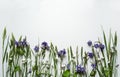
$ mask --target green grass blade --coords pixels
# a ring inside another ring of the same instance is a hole
[[[73,53],[71,45],[70,47],[71,57],[73,57]]]
[[[107,41],[106,36],[104,30],[103,31],[103,36],[106,49],[107,52]]]
[[[117,44],[117,32],[115,32],[114,41],[114,45],[116,48]]]
[[[4,47],[4,42],[6,38],[6,28],[4,28],[3,35],[2,40],[3,38],[3,45]]]
[[[8,37],[6,48],[5,46],[4,56],[3,54],[3,59],[2,63],[4,63],[7,52],[7,51],[9,44],[9,39]]]

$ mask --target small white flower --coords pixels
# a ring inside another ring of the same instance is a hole
[[[12,60],[12,58],[9,58],[9,60]]]
[[[64,63],[61,68],[62,69],[64,70],[66,65]]]
[[[26,61],[27,63],[27,61],[24,57],[22,60],[23,65]]]

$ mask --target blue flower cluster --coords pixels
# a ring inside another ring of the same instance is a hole
[[[85,67],[81,66],[82,65],[77,65],[76,68],[76,72],[80,74],[84,74],[86,72]]]
[[[98,48],[100,48],[101,51],[103,51],[105,47],[105,45],[101,43],[95,43],[93,47],[97,49]],[[90,40],[87,42],[88,46],[92,46],[92,41]]]
[[[96,69],[96,65],[97,67],[96,63],[92,63],[91,65],[93,69]]]
[[[88,52],[88,54],[89,58],[93,58],[93,53],[92,52]]]
[[[47,42],[42,42],[41,45],[41,49],[45,50],[49,50],[49,46]],[[34,48],[34,51],[37,52],[39,51],[39,46],[37,44]]]
[[[41,48],[45,50],[49,50],[49,48],[48,43],[44,41],[43,43],[42,41]]]
[[[66,50],[64,48],[62,51],[61,49],[58,53],[58,57],[62,58],[63,57],[65,56],[66,52]]]
[[[28,46],[28,44],[26,40],[26,38],[24,38],[23,41],[15,41],[16,48],[17,47]]]
[[[37,52],[39,51],[39,46],[36,45],[34,48],[34,51]]]

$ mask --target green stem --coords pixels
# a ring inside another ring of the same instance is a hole
[[[26,77],[27,77],[27,73],[29,73],[27,71],[28,67],[27,69],[27,62],[26,65]]]
[[[104,58],[104,64],[106,68],[106,63],[105,56],[102,50],[102,54]]]
[[[62,63],[63,59],[61,57],[60,67],[61,71],[60,69],[60,73],[61,75],[60,76],[62,77]]]

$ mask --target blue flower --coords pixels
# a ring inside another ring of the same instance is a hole
[[[76,68],[76,72],[80,74],[84,74],[86,72],[84,67],[80,65],[77,65]]]
[[[88,52],[88,54],[89,58],[93,58],[93,53],[92,52]]]
[[[19,42],[20,41],[15,41],[16,48],[17,47],[21,47],[22,45],[21,41]]]
[[[24,41],[15,41],[15,45],[18,47],[21,47],[28,46],[26,39],[26,38],[22,40]]]
[[[96,49],[99,48],[99,44],[94,44],[94,46]]]
[[[66,52],[66,50],[64,48],[62,51],[61,49],[58,53],[58,57],[62,57],[61,58],[65,56]]]
[[[42,41],[41,48],[45,50],[49,50],[49,48],[48,43],[44,41],[43,43]]]
[[[91,65],[94,70],[96,68],[96,64],[94,64],[92,63]]]
[[[15,45],[18,47],[19,46],[19,42],[17,41],[15,41]]]
[[[38,52],[39,50],[39,46],[35,46],[34,49],[35,52]]]
[[[92,45],[92,41],[90,40],[87,42],[88,46],[91,46]]]
[[[29,46],[27,44],[26,37],[25,40],[24,38],[22,42],[21,40],[21,45],[24,46]]]
[[[105,46],[104,45],[100,43],[99,46],[99,47],[101,50],[102,52],[104,50]]]

